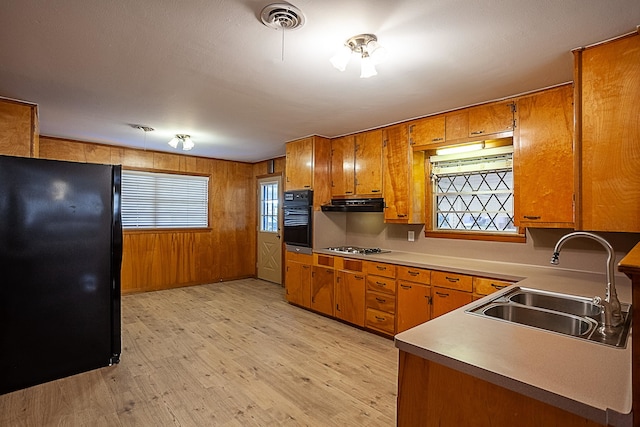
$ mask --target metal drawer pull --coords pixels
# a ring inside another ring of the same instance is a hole
[[[524,218],[530,220],[538,220],[542,218],[539,216],[529,216],[525,215]]]
[[[498,290],[504,289],[507,286],[505,285],[498,285],[494,283],[491,283],[491,286]]]
[[[377,297],[375,298],[377,302],[382,303],[386,303],[386,301],[387,300],[383,299]]]
[[[382,282],[378,282],[378,280],[376,283],[377,285],[382,287],[386,287],[386,283]]]
[[[459,278],[454,278],[446,276],[445,275],[446,280],[447,280],[451,282],[457,282],[461,279]]]
[[[408,274],[415,277],[416,276],[417,276],[421,273],[418,271],[408,271]]]
[[[433,137],[432,142],[442,141],[444,139],[441,137],[437,137],[439,138],[434,138]]]
[[[412,286],[408,285],[401,284],[401,286],[400,284],[401,288],[406,289],[412,289]]]
[[[386,269],[386,267],[384,266],[376,266],[376,268],[381,271],[387,270]]]
[[[480,131],[473,131],[472,130],[471,135],[477,135],[482,134],[486,131],[482,130],[478,130]]]
[[[377,316],[375,316],[376,320],[380,321],[381,322],[386,320],[386,318]]]
[[[436,292],[437,295],[441,297],[447,297],[450,295],[447,293]]]
[[[365,278],[362,276],[357,275],[353,277],[357,280],[362,280]]]

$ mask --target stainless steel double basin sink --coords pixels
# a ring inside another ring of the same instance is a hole
[[[508,292],[498,295],[482,305],[467,309],[466,312],[472,314],[544,330],[551,332],[620,348],[625,348],[631,321],[630,305],[622,303],[622,314],[624,318],[624,323],[614,331],[605,332],[599,327],[601,318],[601,307],[588,298],[522,287],[515,287]]]

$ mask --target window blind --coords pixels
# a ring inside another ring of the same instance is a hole
[[[495,148],[482,150],[475,152],[430,157],[430,161],[432,165],[431,172],[435,177],[487,171],[508,170],[512,169],[513,159],[513,146]]]
[[[208,177],[135,171],[122,171],[122,223],[124,228],[199,228],[208,226]]]

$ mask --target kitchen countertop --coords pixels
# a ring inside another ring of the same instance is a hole
[[[632,394],[631,371],[631,335],[625,348],[621,349],[528,327],[466,313],[466,309],[480,305],[499,294],[508,292],[513,286],[512,286],[397,335],[394,340],[397,348],[591,419],[602,424],[626,425],[632,417],[623,415],[631,412]],[[520,286],[588,297],[599,295],[604,298],[606,279],[604,274],[589,273],[552,266],[547,267],[440,256],[396,251],[372,255],[341,254],[325,250],[315,250],[314,252],[353,258],[516,281]],[[620,302],[631,303],[631,286],[624,284],[616,286]]]

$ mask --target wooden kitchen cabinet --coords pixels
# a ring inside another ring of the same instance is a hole
[[[473,299],[475,300],[503,289],[513,284],[512,282],[505,281],[496,279],[477,277],[473,277],[472,283],[473,285]]]
[[[0,99],[0,154],[4,155],[26,157],[38,157],[38,140],[39,136],[38,129],[37,105],[6,99]]]
[[[402,332],[427,321],[431,319],[431,303],[430,270],[403,266],[397,266],[397,285],[396,298],[397,302],[396,319],[396,333]]]
[[[638,168],[640,164],[640,101],[640,33],[635,33],[586,48],[574,51],[575,59],[574,80],[576,84],[575,96],[576,144],[576,228],[582,230],[613,232],[640,232],[640,174]]]
[[[406,125],[402,124],[384,128],[383,133],[383,160],[384,182],[384,195],[385,203],[384,216],[385,222],[412,224],[419,224],[424,223],[425,165],[425,153],[421,151],[414,152],[411,148]]]
[[[311,281],[311,293],[310,308],[315,311],[331,316],[334,316],[334,270],[331,268],[323,266],[313,266]]]
[[[286,157],[285,171],[286,175],[285,186],[285,190],[313,189],[314,193],[314,209],[319,210],[321,205],[329,203],[331,198],[330,174],[331,162],[331,144],[329,139],[317,136],[312,136],[307,138],[290,142],[286,144]]]
[[[349,323],[362,327],[365,325],[365,295],[366,283],[364,274],[360,272],[342,271],[336,271],[335,294],[336,303],[335,310],[335,317]]]
[[[461,307],[473,301],[471,292],[467,292],[433,286],[432,289],[432,319]]]
[[[364,270],[366,274],[366,301],[365,326],[376,331],[389,335],[395,335],[396,293],[396,266],[391,264],[382,263],[370,261],[364,262]]]
[[[286,300],[291,303],[307,308],[311,307],[311,295],[312,265],[313,259],[312,255],[289,252],[287,250],[286,255],[285,280],[285,292]]]
[[[408,127],[411,145],[425,145],[441,143],[445,141],[446,133],[446,123],[445,114],[419,119],[409,123]]]
[[[519,124],[514,141],[514,181],[515,185],[514,222],[517,227],[558,228],[574,228],[574,208],[573,129],[573,86],[569,84],[522,97],[517,99]]]
[[[355,137],[355,190],[357,195],[365,195],[375,197],[382,197],[383,190],[382,175],[382,130],[379,129],[371,131],[357,134]]]
[[[436,271],[431,271],[432,297],[432,318],[434,318],[472,302],[473,280],[472,276],[448,272]]]
[[[489,135],[493,135],[505,132],[513,132],[514,128],[514,119],[515,105],[513,101],[509,100],[489,103],[474,107],[468,109],[469,119],[469,137],[483,137]]]
[[[350,196],[355,194],[355,137],[352,135],[331,140],[331,172],[332,196]]]
[[[378,129],[349,136],[333,139],[331,143],[331,174],[332,196],[351,196],[382,197],[383,192],[382,173],[382,130]]]

